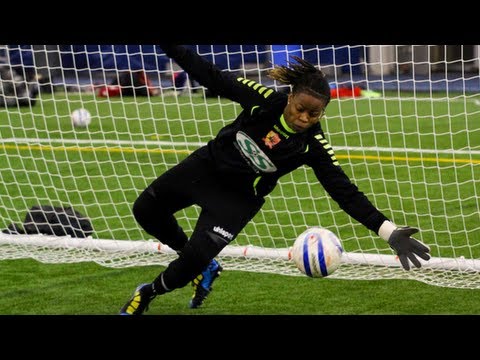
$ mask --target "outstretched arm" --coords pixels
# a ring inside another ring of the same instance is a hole
[[[410,236],[418,232],[418,229],[409,227],[397,227],[375,207],[365,195],[359,191],[357,187],[342,170],[338,164],[330,146],[322,134],[316,136],[321,146],[314,144],[311,158],[309,164],[313,169],[318,179],[329,194],[339,205],[345,212],[368,228],[376,233],[388,243],[398,256],[402,266],[406,270],[410,270],[409,259],[417,268],[422,266],[416,256],[426,260],[430,259],[430,249],[419,241]]]
[[[177,45],[163,44],[159,46],[165,51],[166,55],[176,61],[178,65],[190,75],[194,79],[203,86],[209,89],[213,94],[224,97],[241,104],[244,108],[261,104],[274,91],[256,83],[236,76],[232,73],[227,71],[222,71],[213,64],[203,58],[195,52],[183,46]]]
[[[322,179],[322,183],[334,200],[338,202],[341,208],[347,213],[368,228],[375,232],[382,238],[387,241],[390,246],[396,253],[401,263],[402,267],[406,270],[410,270],[409,259],[415,267],[420,268],[421,264],[416,256],[424,260],[430,260],[430,249],[425,245],[411,236],[419,231],[418,229],[409,227],[398,227],[385,217],[354,184],[352,184],[346,175],[342,176],[339,174],[335,180],[328,180]]]

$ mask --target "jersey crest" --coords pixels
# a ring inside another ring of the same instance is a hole
[[[262,139],[264,142],[265,146],[266,146],[270,149],[271,149],[281,141],[281,139],[279,135],[275,132],[272,130],[263,138]]]

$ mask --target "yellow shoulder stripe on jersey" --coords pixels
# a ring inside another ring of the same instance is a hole
[[[247,85],[249,87],[253,87],[254,90],[258,91],[258,93],[262,95],[266,98],[271,95],[274,91],[273,89],[269,89],[263,85],[259,84],[252,80],[246,79],[242,77],[238,77],[237,80],[243,84]]]
[[[325,139],[323,137],[321,134],[317,134],[316,136],[315,134],[315,138],[322,144],[325,144],[329,142]]]
[[[323,147],[327,152],[329,154],[332,161],[334,165],[339,166],[339,163],[335,155],[331,145],[328,142],[321,134],[318,134],[314,136],[322,145]]]
[[[266,99],[271,93],[273,93],[274,90],[270,89],[263,95]]]

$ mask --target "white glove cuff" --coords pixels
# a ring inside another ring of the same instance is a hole
[[[392,221],[385,220],[380,227],[378,233],[379,236],[387,242],[390,237],[390,236],[397,227],[396,225],[391,222]]]

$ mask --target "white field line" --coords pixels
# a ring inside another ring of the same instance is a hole
[[[73,139],[52,139],[30,138],[6,138],[0,140],[1,144],[9,143],[20,144],[46,144],[50,145],[54,144],[65,145],[81,145],[117,146],[164,146],[176,148],[179,147],[185,148],[198,147],[205,145],[207,143],[199,142],[186,142],[164,141],[152,141],[148,140],[142,141],[116,140],[106,140],[102,139],[98,140],[93,139],[89,140]],[[335,146],[335,151],[349,151],[372,152],[376,152],[403,153],[407,152],[412,153],[437,154],[449,154],[480,155],[480,150],[466,150],[444,149],[429,149],[407,148],[377,147]]]
[[[183,142],[161,141],[151,141],[147,140],[143,141],[119,140],[93,139],[88,140],[74,139],[53,139],[31,138],[6,138],[4,139],[0,139],[0,143],[32,144],[46,144],[50,145],[54,144],[67,145],[107,145],[118,146],[122,145],[133,146],[137,145],[181,147],[199,147],[204,145],[207,143],[195,142]]]
[[[396,97],[390,97],[392,96],[386,97],[381,96],[379,97],[369,97],[349,98],[347,99],[360,100],[384,100],[402,102],[409,101],[413,101],[417,102],[422,101],[427,102],[459,102],[464,103],[462,102],[472,103],[475,105],[480,106],[480,99],[474,98],[446,98],[448,97],[440,98],[431,98],[425,97],[427,98],[401,97],[402,98]]]

